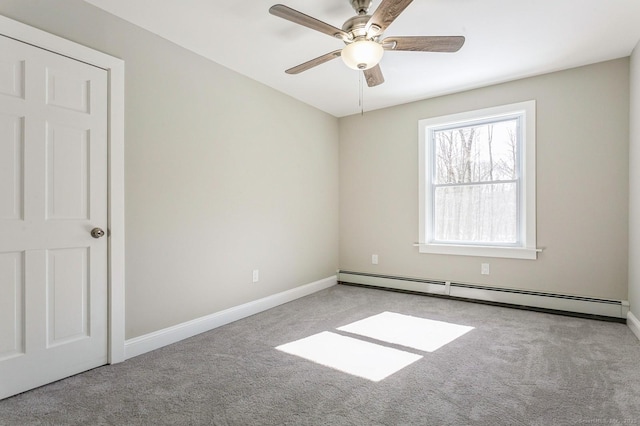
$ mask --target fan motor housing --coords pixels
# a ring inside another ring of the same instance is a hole
[[[354,39],[362,37],[366,37],[367,34],[365,29],[370,17],[369,15],[359,15],[351,18],[346,21],[343,25],[342,29],[346,32],[352,34]]]

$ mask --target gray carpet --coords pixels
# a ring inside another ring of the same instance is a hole
[[[340,285],[117,365],[102,367],[0,402],[0,425],[458,425],[640,424],[640,343],[625,325],[434,298]],[[475,329],[439,349],[429,353],[385,343],[386,346],[422,355],[421,359],[377,383],[360,378],[273,349],[277,346],[325,331],[340,333],[336,328],[385,311],[476,327]]]

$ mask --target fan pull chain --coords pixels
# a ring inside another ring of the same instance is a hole
[[[364,114],[364,110],[363,91],[363,74],[362,72],[358,72],[359,76],[359,105],[361,109],[361,116],[365,115]]]

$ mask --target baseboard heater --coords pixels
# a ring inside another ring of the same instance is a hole
[[[338,283],[360,285],[414,293],[421,293],[451,298],[468,300],[555,313],[561,313],[585,317],[595,317],[624,323],[629,309],[628,301],[613,300],[513,289],[476,285],[472,284],[384,275],[346,271],[338,271]]]

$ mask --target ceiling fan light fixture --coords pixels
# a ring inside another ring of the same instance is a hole
[[[384,51],[383,47],[379,43],[369,40],[359,40],[345,46],[342,50],[341,55],[342,59],[347,66],[355,70],[367,70],[377,65],[382,58]]]

